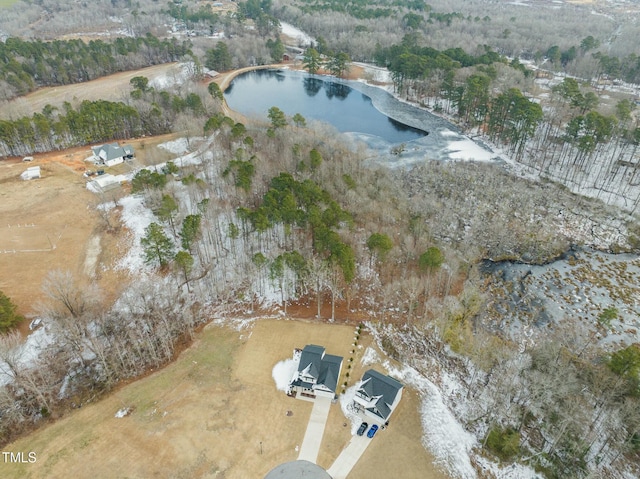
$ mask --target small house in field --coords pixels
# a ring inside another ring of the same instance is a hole
[[[302,351],[298,350],[299,356],[299,363],[289,387],[289,394],[294,396],[299,395],[304,398],[314,399],[317,397],[323,397],[334,399],[336,395],[336,391],[343,361],[343,357],[327,354],[325,352],[325,348],[317,345],[306,345]]]
[[[122,163],[126,160],[131,160],[134,156],[134,150],[132,146],[128,145],[120,146],[116,143],[106,144],[98,146],[92,148],[93,154],[93,161],[97,164],[103,164],[108,167],[110,167]]]
[[[25,171],[21,174],[21,179],[24,180],[29,180],[41,178],[41,175],[40,166],[33,166],[35,167],[30,167]]]
[[[357,390],[353,401],[355,409],[371,419],[380,423],[386,423],[391,415],[397,406],[402,396],[403,385],[399,382],[388,375],[384,375],[372,369],[364,373],[361,383]]]

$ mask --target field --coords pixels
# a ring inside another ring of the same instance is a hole
[[[41,167],[42,179],[22,181],[19,176],[27,167],[20,162],[5,161],[0,164],[0,216],[2,220],[0,227],[0,289],[13,299],[22,314],[30,314],[35,303],[42,299],[41,284],[47,272],[53,269],[67,269],[74,273],[81,270],[84,259],[85,247],[97,223],[93,214],[87,209],[87,205],[96,199],[86,189],[83,177],[66,165],[58,163],[38,163]]]
[[[96,168],[83,160],[89,156],[89,146],[35,156],[33,163],[25,163],[15,159],[0,161],[0,288],[6,294],[17,304],[20,313],[29,317],[35,315],[37,303],[44,299],[41,289],[42,282],[48,272],[57,269],[68,270],[82,281],[91,278],[98,281],[105,294],[105,299],[113,298],[116,291],[114,285],[123,283],[123,278],[113,278],[119,273],[108,270],[110,265],[116,260],[122,231],[106,234],[104,224],[95,208],[100,202],[111,200],[111,192],[109,197],[101,198],[86,190],[86,180],[82,175],[85,169]],[[169,154],[156,145],[173,138],[173,134],[158,137],[139,139],[128,142],[135,147],[137,164],[148,164],[169,159]],[[42,178],[29,181],[20,180],[20,174],[29,166],[41,166]],[[25,322],[21,329],[26,330],[29,322]],[[107,172],[118,173],[107,168]],[[114,170],[125,165],[117,165]]]
[[[354,327],[285,320],[262,320],[239,332],[223,326],[209,325],[198,337],[191,348],[183,352],[177,361],[143,379],[123,387],[97,403],[86,406],[62,419],[6,447],[3,451],[35,453],[37,460],[31,464],[2,464],[3,478],[131,477],[259,479],[277,464],[297,459],[296,447],[301,444],[311,408],[311,403],[289,398],[275,387],[270,371],[278,361],[289,358],[294,347],[301,347],[308,343],[323,344],[329,352],[348,356],[353,338]],[[407,390],[389,428],[378,435],[350,475],[350,479],[369,479],[373,477],[401,477],[405,479],[440,479],[445,477],[435,470],[430,457],[420,444],[421,431],[417,396],[415,391]],[[350,438],[350,433],[338,405],[333,405],[321,447],[319,464],[327,468]],[[354,376],[361,376],[360,360],[356,352]],[[113,416],[123,408],[132,411],[122,419]],[[364,349],[372,340],[365,334],[360,339]]]
[[[0,0],[0,8],[7,7],[8,7],[16,3],[17,3],[18,0]]]
[[[137,70],[118,73],[87,82],[56,87],[42,88],[25,96],[17,98],[7,103],[0,105],[0,119],[13,119],[25,116],[30,116],[36,112],[41,112],[44,106],[48,104],[59,107],[66,101],[73,104],[85,100],[94,101],[98,100],[119,101],[128,97],[130,89],[129,81],[136,76],[145,76],[151,81],[160,81],[181,75],[181,68],[175,63],[168,63],[144,68]]]

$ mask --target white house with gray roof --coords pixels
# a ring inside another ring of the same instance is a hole
[[[291,395],[299,395],[304,398],[312,399],[318,397],[326,397],[334,400],[336,395],[336,391],[343,361],[342,357],[325,353],[325,348],[317,345],[306,345],[299,354],[299,363],[291,381],[289,389]]]
[[[106,144],[98,146],[92,148],[93,154],[93,161],[97,164],[103,164],[108,167],[109,167],[122,163],[126,160],[132,159],[134,155],[134,150],[132,146],[128,145],[120,146],[116,143]]]
[[[357,390],[353,401],[356,410],[373,420],[379,423],[386,423],[400,401],[402,395],[403,385],[392,377],[380,373],[372,369],[368,369],[364,374],[361,382]]]

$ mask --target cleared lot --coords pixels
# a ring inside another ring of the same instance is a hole
[[[177,361],[160,371],[124,387],[95,404],[86,406],[63,419],[31,435],[5,447],[4,451],[37,453],[37,462],[32,464],[2,464],[2,478],[128,477],[132,478],[169,477],[245,479],[261,478],[277,465],[297,458],[311,410],[312,403],[289,398],[275,387],[270,371],[277,362],[290,356],[293,348],[312,342],[325,345],[329,352],[347,355],[353,339],[353,327],[280,320],[260,320],[252,329],[239,332],[212,325],[203,331],[192,347],[183,353]],[[376,437],[349,477],[355,479],[376,477],[431,478],[445,477],[434,472],[430,457],[419,444],[420,424],[415,397],[407,391],[408,401],[398,409],[394,425]],[[324,456],[331,464],[351,437],[338,406],[333,405],[320,452],[321,465]],[[115,412],[129,407],[132,413],[122,418],[114,418]]]
[[[180,76],[181,68],[177,63],[168,63],[126,72],[122,72],[100,78],[87,82],[54,87],[46,87],[29,94],[4,103],[0,107],[0,119],[14,119],[24,116],[30,116],[36,112],[40,112],[48,104],[57,107],[61,107],[65,101],[75,104],[85,100],[94,101],[98,100],[121,101],[128,98],[131,88],[129,82],[134,76],[145,76],[151,81],[155,80],[170,79]]]

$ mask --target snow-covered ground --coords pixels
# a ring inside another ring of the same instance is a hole
[[[515,340],[520,340],[529,335],[545,334],[550,323],[561,324],[567,317],[580,318],[579,324],[603,346],[621,347],[640,341],[640,256],[630,254],[615,255],[587,249],[572,253],[570,257],[545,265],[529,265],[506,262],[490,266],[489,271],[501,279],[492,283],[490,290],[492,301],[488,316],[489,327],[497,328]],[[618,317],[611,320],[610,327],[599,323],[599,317],[606,308],[616,308]]]
[[[164,75],[154,78],[149,81],[149,86],[161,90],[166,89],[175,85],[181,85],[194,73],[194,63],[186,62],[177,65]]]
[[[350,421],[351,427],[351,434],[355,435],[362,422],[362,420],[355,410],[352,407],[356,392],[362,383],[358,382],[356,384],[346,389],[344,393],[339,396],[340,407],[345,417]]]
[[[178,155],[182,155],[190,151],[189,144],[186,138],[178,138],[178,139],[162,143],[158,145],[158,147],[166,150],[171,153]]]
[[[42,351],[51,344],[54,338],[47,324],[43,321],[44,325],[37,329],[28,336],[25,342],[17,346],[12,355],[15,360],[17,366],[23,368],[30,368],[35,365]],[[11,371],[5,362],[0,359],[0,387],[8,384],[13,378]]]
[[[291,38],[295,39],[298,44],[302,47],[308,47],[312,45],[316,40],[306,33],[292,25],[288,23],[280,21],[281,30],[282,34]]]
[[[130,246],[126,254],[118,263],[117,267],[123,269],[129,270],[132,274],[138,274],[144,271],[150,271],[150,267],[144,263],[144,252],[140,241],[145,235],[145,230],[156,218],[149,208],[144,204],[144,200],[142,196],[130,195],[119,200],[119,204],[122,206],[121,221],[128,229],[131,235]]]
[[[384,365],[388,373],[406,385],[411,387],[418,391],[421,397],[421,410],[423,433],[423,443],[436,458],[436,463],[449,474],[454,477],[468,479],[477,477],[470,459],[473,448],[479,444],[474,435],[464,430],[464,429],[444,403],[441,392],[434,384],[411,367],[405,366],[400,369],[393,367],[388,361]]]
[[[275,382],[277,390],[286,392],[298,368],[300,359],[298,354],[297,360],[294,358],[290,358],[279,362],[273,367],[272,376]]]
[[[478,465],[498,478],[511,479],[533,479],[541,477],[531,468],[516,464],[503,469],[499,464],[480,455],[481,445],[478,437],[465,429],[455,415],[464,412],[465,402],[454,399],[464,397],[465,386],[454,376],[447,371],[443,364],[436,364],[434,359],[426,357],[421,358],[421,370],[429,371],[434,377],[429,378],[415,368],[408,365],[397,367],[387,360],[382,361],[376,350],[370,347],[365,350],[362,360],[363,365],[378,364],[390,375],[405,385],[416,390],[421,398],[420,412],[423,432],[423,445],[434,455],[436,464],[451,477],[458,479],[473,479],[478,477],[476,470]],[[359,424],[357,417],[348,408],[356,389],[354,385],[340,399],[343,412],[352,422],[352,429]],[[367,324],[368,330],[378,339],[381,331],[371,324]],[[456,412],[449,405],[452,400],[456,401]]]

